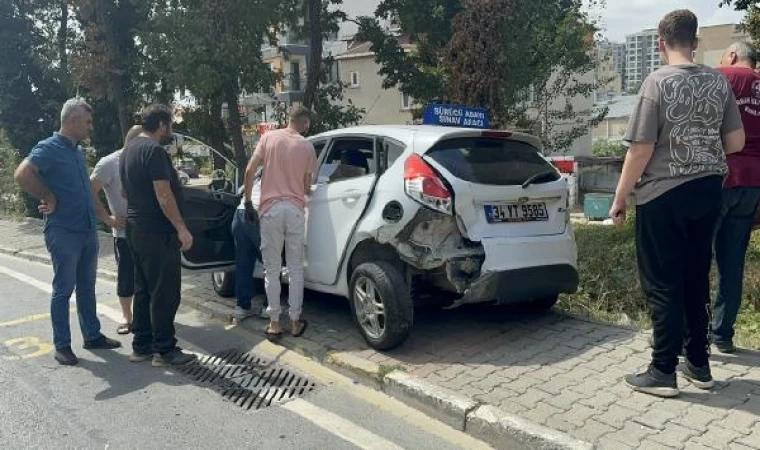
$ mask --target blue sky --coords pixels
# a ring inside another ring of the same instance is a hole
[[[697,14],[701,26],[731,23],[739,23],[744,15],[726,7],[718,8],[719,0],[688,0],[684,1],[664,0],[606,0],[606,8],[594,12],[601,16],[604,36],[613,41],[624,42],[626,34],[631,34],[646,28],[656,28],[659,21],[667,12],[675,9],[688,8]]]

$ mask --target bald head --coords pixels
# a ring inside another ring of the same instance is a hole
[[[721,65],[726,66],[733,66],[735,65],[747,67],[754,69],[756,68],[758,59],[757,51],[753,45],[745,41],[737,41],[728,47],[721,61]]]

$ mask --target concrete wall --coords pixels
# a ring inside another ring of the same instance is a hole
[[[357,58],[341,59],[339,62],[340,66],[339,70],[341,79],[344,83],[349,83],[351,79],[351,72],[357,72],[359,76],[359,87],[347,87],[344,93],[344,102],[350,101],[359,108],[364,108],[367,112],[362,124],[369,125],[394,124],[409,124],[412,120],[411,110],[402,110],[402,94],[397,88],[385,89],[381,88],[384,78],[378,72],[380,68],[371,55]]]
[[[713,67],[718,64],[726,48],[734,42],[740,40],[748,40],[749,36],[740,31],[735,24],[727,24],[700,28],[699,33],[699,45],[695,53],[695,58],[696,62]]]

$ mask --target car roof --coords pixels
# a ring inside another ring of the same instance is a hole
[[[427,125],[367,125],[344,128],[325,132],[311,138],[315,139],[351,135],[376,135],[385,136],[399,141],[407,145],[413,145],[417,151],[426,150],[439,141],[459,137],[475,137],[490,132],[506,132],[511,133],[509,139],[521,141],[532,145],[541,150],[541,141],[536,137],[526,133],[517,132],[506,130],[488,130]]]

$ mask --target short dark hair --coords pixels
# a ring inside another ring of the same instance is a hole
[[[295,121],[299,122],[305,120],[311,120],[311,111],[307,108],[301,105],[296,105],[291,108],[289,113],[289,117],[290,121]]]
[[[140,114],[142,123],[141,123],[143,130],[149,133],[154,133],[159,129],[161,124],[171,125],[173,121],[171,111],[167,106],[159,104],[155,104],[147,107]]]
[[[689,10],[685,9],[672,11],[664,17],[659,24],[658,30],[660,38],[664,40],[667,45],[672,48],[687,48],[694,47],[697,41],[698,20],[695,14]]]

